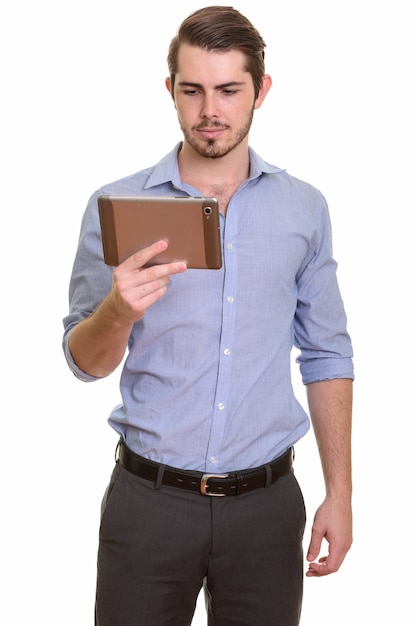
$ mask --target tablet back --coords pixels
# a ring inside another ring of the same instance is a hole
[[[218,203],[215,198],[139,196],[98,196],[98,204],[105,264],[116,266],[137,251],[161,239],[167,240],[169,245],[166,251],[154,257],[149,265],[165,263],[173,261],[185,261],[189,268],[208,269],[219,269],[222,265]]]

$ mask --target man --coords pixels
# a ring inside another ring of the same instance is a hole
[[[157,165],[106,186],[92,195],[85,213],[70,286],[70,313],[65,319],[64,350],[72,371],[83,380],[92,381],[111,374],[127,354],[121,376],[122,403],[111,411],[109,422],[120,436],[119,456],[103,501],[98,560],[96,624],[100,626],[190,625],[200,587],[205,587],[209,620],[211,625],[292,626],[299,624],[303,582],[302,538],[305,526],[305,505],[292,468],[293,446],[309,429],[309,418],[293,395],[288,355],[295,344],[301,351],[298,358],[324,474],[326,495],[315,516],[308,552],[308,576],[322,576],[338,570],[352,542],[351,485],[351,455],[352,353],[331,250],[330,224],[326,202],[317,190],[262,160],[248,145],[253,111],[260,108],[272,84],[264,68],[264,40],[248,20],[230,7],[206,7],[186,18],[170,46],[168,60],[170,76],[165,82],[174,102],[184,140]],[[181,261],[148,267],[153,257],[168,246],[159,240],[112,269],[104,265],[96,200],[99,195],[214,196],[219,200],[224,266],[219,270],[192,270]],[[318,558],[324,539],[328,545],[328,555]]]

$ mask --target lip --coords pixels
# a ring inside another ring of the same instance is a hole
[[[212,127],[214,128],[206,128],[196,129],[196,131],[202,138],[209,139],[214,139],[219,137],[225,132],[226,128],[222,127],[221,128],[217,127]]]

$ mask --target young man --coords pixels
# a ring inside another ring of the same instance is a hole
[[[204,585],[210,625],[293,626],[299,623],[303,582],[302,538],[305,526],[304,501],[292,469],[293,447],[309,428],[309,418],[293,395],[288,355],[295,344],[300,350],[299,362],[324,473],[326,495],[315,516],[308,553],[308,576],[322,576],[338,570],[352,542],[351,485],[351,456],[352,352],[331,249],[327,204],[319,191],[266,163],[248,145],[253,112],[261,106],[272,83],[264,68],[264,40],[248,20],[231,7],[206,7],[186,18],[169,48],[167,84],[185,140],[153,167],[103,187],[92,196],[85,213],[70,286],[70,313],[65,319],[64,350],[72,371],[83,380],[92,381],[112,373],[128,352],[121,375],[122,403],[111,411],[110,424],[120,434],[119,456],[103,502],[98,560],[96,624],[100,626],[184,626],[191,623],[197,596]],[[153,257],[168,246],[160,240],[133,255],[113,270],[103,263],[97,201],[98,195],[215,196],[219,202],[224,266],[219,270],[192,270],[181,261],[148,267]],[[323,539],[328,543],[328,555],[318,559]]]

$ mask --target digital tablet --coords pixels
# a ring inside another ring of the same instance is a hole
[[[111,266],[116,266],[139,250],[161,239],[167,240],[169,244],[167,250],[154,257],[147,265],[151,265],[183,260],[189,268],[204,269],[219,269],[222,265],[218,201],[213,197],[149,197],[100,195],[98,199],[99,214],[105,263]]]

